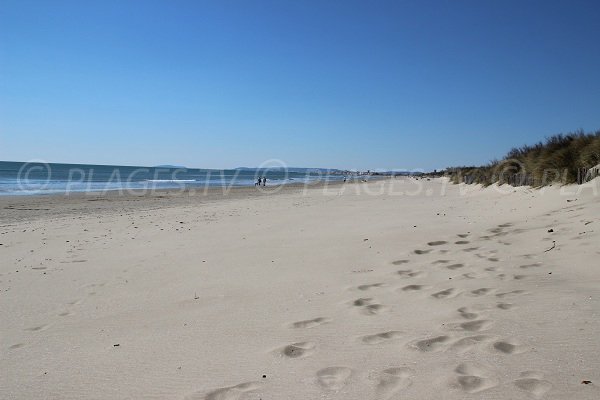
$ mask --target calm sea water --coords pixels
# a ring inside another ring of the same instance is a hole
[[[303,183],[324,180],[330,181],[343,179],[342,175],[332,175],[325,171],[311,171],[255,170],[238,169],[234,170],[215,170],[168,167],[141,167],[74,164],[6,162],[0,160],[0,195],[22,195],[119,190],[140,189],[196,188],[201,189],[209,187],[253,186],[259,176],[267,176],[267,186],[295,183]]]

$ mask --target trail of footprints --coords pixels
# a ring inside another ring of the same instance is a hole
[[[415,373],[411,368],[405,367],[393,367],[382,370],[372,378],[376,383],[375,390],[377,399],[386,400],[390,398],[403,389],[409,387],[412,383],[412,378]],[[326,391],[338,391],[346,385],[354,373],[352,369],[342,366],[334,366],[321,369],[316,374],[316,381],[321,388]]]
[[[79,299],[67,303],[62,309],[61,311],[57,311],[56,314],[60,317],[69,317],[75,315],[75,312],[69,310],[70,306],[75,306],[79,305],[83,303],[83,299]],[[48,324],[43,324],[27,327],[23,329],[26,332],[37,333],[45,331],[50,328],[54,324],[50,323]],[[9,349],[12,350],[18,349],[27,346],[23,343],[17,343],[10,346],[9,345]],[[90,284],[84,287],[100,287],[104,286],[104,283],[100,284]],[[91,292],[87,295],[91,296],[95,295],[95,292]]]
[[[515,304],[503,301],[526,293],[521,290],[499,292],[495,289],[485,287],[463,292],[449,286],[428,294],[431,298],[442,301],[460,296],[479,297],[494,295],[499,300],[495,305],[476,309],[463,306],[456,310],[456,317],[464,321],[445,324],[446,333],[408,341],[406,347],[424,353],[451,351],[460,354],[475,350],[481,350],[508,355],[524,353],[528,348],[515,338],[502,338],[485,333],[493,327],[494,320],[481,318],[480,311],[505,311],[513,309]],[[499,382],[490,369],[474,363],[463,362],[456,366],[450,385],[467,393],[478,393],[497,386]],[[375,398],[380,399],[389,399],[412,384],[413,370],[406,367],[392,367],[380,371],[375,378]],[[324,391],[339,391],[348,383],[355,372],[346,366],[330,366],[317,371],[315,375],[315,383]],[[263,385],[258,382],[247,382],[236,385],[220,388],[207,392],[192,393],[185,399],[224,400],[236,400],[260,389]],[[535,371],[525,371],[513,383],[518,389],[536,398],[542,398],[551,388],[551,383],[544,379],[543,374]],[[317,351],[317,344],[310,341],[300,341],[283,346],[274,352],[281,357],[291,360],[309,357]],[[358,338],[359,343],[366,345],[383,345],[406,339],[403,331],[391,330],[362,336]],[[363,315],[376,316],[386,311],[390,308],[379,302],[373,297],[359,297],[349,303]],[[290,323],[289,328],[299,330],[315,329],[332,321],[324,316]],[[427,242],[427,248],[414,250],[416,256],[430,255],[436,248],[439,254],[445,254],[450,251],[439,247],[449,245],[448,241],[441,240]],[[420,293],[433,289],[433,285],[419,283],[401,286],[396,292],[403,294]],[[427,275],[424,271],[406,268],[396,271],[396,277],[403,279],[423,278]],[[465,263],[454,263],[448,259],[438,259],[431,264],[452,271],[457,271],[466,267]],[[362,292],[372,292],[389,287],[384,281],[359,285],[355,289]],[[495,237],[505,236],[506,230],[512,224],[504,224],[490,230],[491,235],[483,236],[481,240],[490,240]],[[492,263],[500,260],[494,252],[473,254]],[[469,246],[469,234],[458,234],[459,240],[454,241],[454,246]],[[541,267],[541,263],[537,262],[518,266],[522,271]],[[40,325],[24,329],[30,332],[40,332],[46,330],[50,325]],[[403,266],[410,263],[409,258],[391,262],[395,266]],[[465,279],[476,279],[476,273],[468,272],[459,276]],[[490,273],[498,272],[498,267],[488,266],[483,271]],[[525,274],[514,274],[511,279],[518,280],[528,278]],[[469,253],[477,251],[480,247],[466,247],[461,250]],[[10,346],[11,351],[21,348],[25,344],[20,343]],[[456,338],[452,335],[456,332],[462,332],[468,336]],[[73,315],[68,311],[62,311],[59,316]],[[502,273],[496,276],[502,280],[508,277]],[[85,286],[92,289],[103,284]],[[80,304],[80,300],[70,305]]]
[[[526,294],[523,290],[499,291],[495,288],[486,287],[465,291],[450,287],[435,289],[435,285],[420,283],[401,286],[395,291],[401,295],[424,293],[435,301],[442,301],[463,296],[467,298],[493,298],[495,304],[464,306],[457,308],[455,318],[460,321],[444,324],[445,333],[409,340],[402,331],[392,330],[357,337],[359,343],[369,346],[376,346],[403,341],[409,349],[423,353],[454,352],[459,355],[471,351],[485,351],[501,355],[514,355],[527,351],[527,346],[514,338],[505,338],[486,333],[495,325],[493,319],[481,315],[511,310],[516,306],[507,300]],[[500,382],[492,368],[471,362],[461,362],[453,370],[448,385],[469,394],[476,394],[498,386]],[[415,371],[407,367],[391,367],[376,373],[370,378],[375,381],[374,390],[375,399],[388,400],[411,385]],[[340,392],[357,372],[346,366],[329,366],[316,371],[314,381],[324,391]],[[185,399],[224,400],[238,400],[246,393],[258,390],[262,385],[257,382],[247,382],[235,386],[225,387],[206,393],[193,393]],[[542,398],[552,387],[541,372],[525,371],[512,383],[521,391],[535,398]],[[309,341],[300,341],[283,346],[274,352],[281,357],[292,360],[309,357],[317,351],[317,344]],[[388,310],[388,306],[369,296],[356,298],[348,303],[350,307],[367,316],[376,316]],[[333,321],[325,316],[289,323],[290,329],[303,330],[314,329]],[[445,254],[450,251],[439,247],[449,245],[449,240],[429,241],[426,248],[412,251],[417,256],[427,256],[437,249],[438,254]],[[426,277],[426,272],[417,269],[406,268],[395,271],[396,278],[407,280]],[[453,272],[465,268],[466,264],[453,262],[449,258],[432,261],[432,265]],[[495,252],[475,253],[480,247],[466,247],[461,250],[492,263],[500,261]],[[363,292],[374,292],[387,289],[389,285],[383,282],[361,284],[352,290]],[[506,235],[505,228],[510,228],[512,224],[503,224],[489,231],[491,235],[481,236],[480,240],[489,240]],[[470,244],[468,233],[457,235],[460,240],[453,241],[455,246],[465,246]],[[477,279],[477,272],[466,272],[456,278]],[[541,263],[537,262],[518,266],[524,270],[540,267]],[[412,262],[408,258],[391,262],[395,266],[404,266]],[[487,266],[482,271],[491,274],[501,270],[495,266]],[[515,280],[525,279],[527,275],[516,274],[511,277]],[[496,274],[496,279],[503,280],[508,277],[505,273]],[[458,332],[466,336],[454,337]]]

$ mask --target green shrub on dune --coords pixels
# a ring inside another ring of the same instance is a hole
[[[600,130],[593,133],[585,133],[581,131],[565,134],[560,134],[549,137],[545,141],[532,145],[526,145],[510,150],[502,160],[495,160],[484,166],[479,166],[448,168],[446,173],[454,183],[478,183],[486,186],[493,183],[518,185],[543,186],[554,182],[569,183],[581,183],[586,171],[600,164]]]

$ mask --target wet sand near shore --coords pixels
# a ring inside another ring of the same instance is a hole
[[[349,182],[334,181],[330,182],[317,182],[306,184],[289,184],[277,186],[253,187],[240,186],[222,187],[141,190],[137,189],[123,190],[109,190],[102,192],[73,192],[66,194],[57,193],[45,195],[0,196],[0,223],[12,222],[22,220],[30,220],[46,217],[85,214],[91,211],[100,213],[121,211],[128,212],[133,210],[191,205],[199,205],[209,202],[225,200],[245,199],[249,200],[266,196],[272,196],[280,194],[296,194],[301,195],[307,190],[326,190],[343,186],[360,185],[364,182]],[[371,181],[381,180],[386,178],[373,177]]]

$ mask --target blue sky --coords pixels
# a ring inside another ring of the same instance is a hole
[[[600,1],[585,1],[171,1],[49,1],[3,0],[0,4],[0,160],[42,159],[46,161],[138,165],[172,164],[220,168],[257,165],[273,157],[294,166],[353,168],[441,168],[452,165],[484,163],[503,154],[512,147],[541,140],[547,135],[579,129],[600,130]]]

